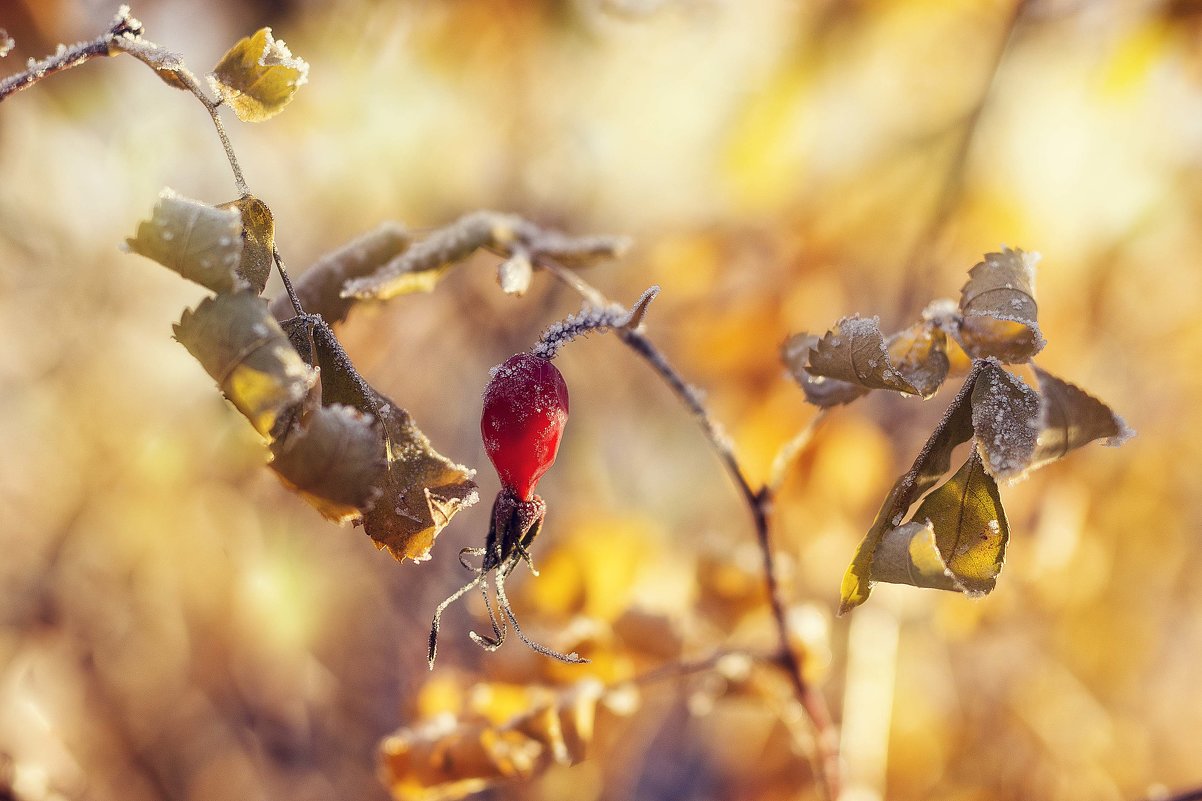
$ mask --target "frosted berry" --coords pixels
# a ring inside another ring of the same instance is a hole
[[[483,443],[504,487],[512,491],[520,500],[531,501],[536,483],[554,463],[569,410],[568,390],[561,373],[549,360],[530,353],[518,353],[494,369],[484,392],[481,428]]]

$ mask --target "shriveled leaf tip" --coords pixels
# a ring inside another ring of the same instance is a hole
[[[1006,363],[1027,362],[1047,344],[1038,325],[1034,288],[1035,268],[1040,258],[1039,254],[1004,247],[1001,252],[986,254],[985,259],[970,270],[969,279],[962,289],[960,305],[962,316],[959,333],[961,344],[968,353],[976,358],[995,357]]]

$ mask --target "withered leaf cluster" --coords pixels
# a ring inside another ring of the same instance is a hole
[[[272,455],[271,466],[284,482],[330,519],[360,523],[371,538],[399,559],[426,559],[436,536],[459,509],[476,502],[472,471],[441,456],[403,408],[370,386],[350,362],[325,319],[314,313],[297,314],[277,322],[276,312],[291,308],[288,300],[271,308],[260,296],[274,261],[274,225],[269,207],[252,195],[211,207],[165,190],[148,221],[141,223],[127,246],[215,292],[183,316],[175,328],[176,337],[216,381],[224,394],[266,440]],[[395,232],[390,227],[374,233],[369,247],[357,248],[349,259],[358,269],[372,269],[392,255]]]
[[[1003,565],[1010,532],[998,490],[998,480],[1017,481],[1033,469],[1097,439],[1116,446],[1133,434],[1108,406],[1076,387],[1032,365],[1037,389],[1003,365],[1027,363],[1046,345],[1038,324],[1034,288],[1036,255],[1006,248],[972,267],[958,303],[938,300],[929,305],[918,323],[890,336],[882,334],[877,318],[845,317],[822,337],[799,332],[783,345],[783,360],[811,403],[823,408],[849,403],[877,388],[928,398],[935,394],[948,375],[952,362],[971,360],[967,378],[911,468],[896,481],[845,574],[841,590],[841,614],[866,601],[876,580],[982,595],[991,592]],[[948,478],[954,448],[971,440],[967,461]]]

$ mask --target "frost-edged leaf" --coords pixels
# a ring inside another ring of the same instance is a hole
[[[781,358],[793,378],[802,389],[808,402],[822,408],[826,408],[852,402],[867,393],[868,389],[845,381],[812,375],[807,369],[811,349],[817,345],[819,336],[802,332],[790,336],[781,347]]]
[[[388,465],[380,480],[380,496],[363,517],[364,530],[381,548],[385,548],[398,560],[410,559],[420,561],[427,558],[437,536],[458,510],[474,504],[478,499],[473,471],[448,459],[437,452],[406,411],[380,396],[380,413],[386,430]]]
[[[932,397],[938,390],[948,374],[947,337],[943,330],[933,321],[925,320],[891,336],[886,341],[887,351],[898,372],[913,386],[924,399]]]
[[[972,415],[977,450],[982,454],[985,468],[995,479],[1014,481],[1023,477],[1032,464],[1036,451],[1036,442],[1041,429],[1043,410],[1039,395],[1019,377],[1003,369],[995,359],[986,360],[976,381],[972,397]]]
[[[1009,530],[996,483],[986,470],[974,446],[968,460],[951,478],[924,498],[914,516],[915,521],[930,522],[940,554],[957,583],[969,595],[987,594],[993,589],[1004,562]]]
[[[973,433],[970,397],[980,369],[980,363],[976,363],[945,414],[909,470],[898,479],[887,496],[873,524],[858,548],[842,580],[840,615],[861,604],[869,597],[875,579],[872,572],[876,551],[886,532],[901,525],[910,507],[948,471],[952,452],[956,446],[970,439]]]
[[[1044,413],[1033,466],[1041,465],[1060,458],[1072,450],[1102,438],[1106,446],[1119,446],[1134,435],[1134,431],[1127,426],[1123,419],[1105,404],[1074,385],[1049,374],[1035,366]]]
[[[174,328],[176,338],[201,364],[209,375],[215,379],[225,395],[248,419],[260,434],[268,437],[281,413],[300,403],[316,379],[315,374],[293,348],[284,332],[268,312],[266,304],[249,290],[204,299],[194,310],[185,311],[180,321]]]
[[[431,291],[451,265],[468,257],[478,248],[506,244],[514,239],[516,226],[521,224],[520,218],[483,211],[466,215],[450,225],[439,229],[412,246],[369,276],[351,280],[343,287],[342,296],[360,299],[387,299],[398,295],[421,291]]]
[[[517,251],[509,258],[499,264],[497,278],[500,287],[504,293],[517,296],[522,296],[528,291],[533,275],[533,268],[528,254],[522,251]]]
[[[357,520],[380,548],[387,548],[397,560],[427,558],[436,537],[455,514],[478,500],[472,470],[457,464],[438,453],[405,410],[367,384],[341,350],[327,325],[310,316],[284,322],[289,339],[300,357],[319,368],[323,404],[344,404],[379,420],[380,452],[384,454],[385,466],[376,475],[371,501],[362,506]]]
[[[237,271],[240,277],[250,285],[259,295],[263,292],[273,267],[274,231],[274,220],[270,208],[260,199],[248,195],[237,200],[222,204],[217,208],[228,209],[236,209],[241,215],[241,235],[243,246]]]
[[[359,517],[362,508],[374,502],[379,492],[377,485],[385,465],[383,439],[374,418],[354,408],[340,404],[322,406],[319,401],[314,407],[305,411],[295,427],[283,438],[273,443],[271,466],[285,484],[300,494],[327,518],[341,522]]]
[[[875,581],[954,591],[961,591],[961,587],[948,567],[937,545],[933,525],[928,521],[919,522],[915,521],[886,531],[876,549],[872,567],[872,576]]]
[[[311,314],[319,314],[327,323],[335,324],[345,319],[355,301],[341,296],[343,285],[350,280],[370,274],[394,258],[409,246],[411,239],[403,226],[394,222],[387,222],[319,258],[294,281],[294,289],[304,309]],[[270,308],[278,320],[290,317],[294,314],[288,295],[281,295],[272,301]]]
[[[163,189],[149,220],[139,223],[135,236],[126,240],[127,249],[156,261],[183,276],[216,292],[230,292],[243,284],[237,271],[242,259],[242,219],[238,210],[218,208],[183,197],[168,189]]]
[[[1001,253],[990,253],[970,270],[969,277],[961,292],[960,308],[962,315],[959,332],[960,342],[970,355],[976,358],[995,357],[1006,363],[1026,362],[1043,348],[1046,343],[1039,329],[1034,289],[1035,268],[1040,254],[1002,248]]]
[[[283,41],[274,39],[270,28],[262,28],[253,35],[239,40],[222,58],[209,76],[213,88],[242,121],[259,122],[278,114],[291,100],[297,89],[307,81],[309,65],[303,60],[292,55]]]
[[[810,351],[807,369],[810,374],[848,382],[867,389],[888,389],[917,396],[920,392],[902,375],[891,359],[877,318],[864,318],[853,316],[844,318],[831,330],[826,333]]]

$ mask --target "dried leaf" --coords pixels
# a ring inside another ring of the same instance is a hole
[[[606,705],[608,697],[621,691],[606,691],[596,680],[585,680],[502,723],[479,719],[460,721],[447,714],[413,727],[403,728],[382,741],[379,752],[382,775],[396,801],[443,801],[460,798],[507,780],[529,780],[543,773],[554,764],[571,765],[583,759],[593,740],[598,704],[612,711],[632,712],[618,704]]]
[[[438,280],[452,264],[466,258],[480,247],[508,244],[515,237],[514,228],[522,223],[520,218],[481,210],[465,216],[450,225],[435,231],[369,276],[350,281],[343,287],[342,296],[360,299],[386,299],[411,292],[432,290]]]
[[[361,520],[366,532],[380,548],[387,548],[397,560],[412,559],[416,561],[426,559],[435,539],[457,511],[478,501],[473,471],[440,455],[405,410],[367,384],[342,352],[328,327],[309,317],[286,322],[289,339],[299,356],[319,368],[323,404],[345,404],[379,420],[386,467],[377,474],[373,492],[374,501],[361,508]]]
[[[837,326],[825,334],[810,351],[807,369],[810,374],[848,382],[867,389],[887,389],[914,395],[921,394],[900,372],[891,359],[877,318],[863,318],[853,316],[841,319]]]
[[[934,529],[930,521],[914,521],[886,531],[877,547],[872,567],[872,576],[875,581],[954,591],[963,591],[955,577],[949,569],[938,548]]]
[[[841,587],[840,616],[869,598],[875,577],[872,572],[876,550],[888,530],[901,525],[910,506],[938,481],[949,470],[951,454],[955,447],[973,436],[970,397],[982,363],[975,363],[971,371],[940,422],[911,467],[894,485],[882,506],[871,528],[865,536],[844,576]]]
[[[270,28],[262,28],[251,36],[241,39],[223,56],[209,77],[211,85],[243,122],[259,122],[275,116],[291,101],[297,89],[307,81],[309,65],[303,60],[293,56],[283,41],[274,39]]]
[[[127,249],[156,261],[183,276],[216,292],[231,292],[244,284],[237,272],[243,250],[241,216],[237,210],[216,208],[178,195],[170,189],[163,189],[150,219],[139,223],[136,235],[126,240]]]
[[[1006,363],[1027,362],[1046,345],[1037,323],[1037,306],[1034,296],[1035,266],[1040,258],[1038,254],[1003,248],[1002,252],[989,254],[970,270],[968,281],[962,289],[960,305],[962,316],[959,333],[960,343],[973,358],[995,357]]]
[[[977,450],[983,454],[984,467],[995,479],[1014,481],[1022,478],[1030,468],[1035,455],[1037,438],[1043,426],[1043,411],[1039,395],[1020,378],[1002,368],[995,359],[985,360],[972,394],[973,424]]]
[[[218,383],[226,397],[245,415],[259,433],[268,436],[282,412],[300,403],[317,377],[293,348],[283,330],[269,314],[265,303],[249,290],[204,299],[195,310],[186,311],[174,329],[176,337]]]
[[[522,297],[529,288],[533,275],[533,268],[528,254],[519,250],[508,259],[499,264],[497,277],[498,283],[504,293]]]
[[[886,344],[889,356],[907,382],[925,399],[932,397],[938,390],[947,376],[949,368],[945,333],[935,321],[925,320],[887,338]]]
[[[971,595],[987,594],[993,589],[1004,562],[1009,531],[996,483],[986,471],[975,446],[969,458],[953,477],[933,491],[923,500],[914,516],[914,521],[932,524],[938,549],[948,569],[965,593]]]
[[[793,335],[782,344],[781,355],[782,360],[792,376],[802,389],[808,402],[823,408],[849,403],[866,394],[869,389],[844,381],[812,375],[807,369],[810,351],[818,344],[818,336],[802,332]]]
[[[1044,413],[1043,427],[1038,436],[1038,443],[1032,466],[1042,465],[1060,458],[1072,450],[1104,437],[1106,446],[1119,446],[1136,433],[1127,426],[1123,419],[1102,402],[1072,384],[1057,378],[1035,366]]]
[[[379,427],[371,416],[351,407],[340,404],[321,406],[319,396],[316,405],[304,414],[295,429],[272,445],[273,458],[271,466],[286,485],[300,494],[327,518],[341,522],[359,517],[363,508],[372,504],[380,491],[376,485],[385,466],[383,443]],[[320,396],[319,387],[311,395]]]
[[[436,537],[458,511],[474,504],[478,499],[473,471],[440,455],[413,421],[410,415],[383,396],[379,396],[380,410],[387,434],[387,450],[388,468],[379,481],[380,497],[363,516],[364,531],[382,548],[386,548],[397,560],[412,559],[416,561],[427,559]]]
[[[223,209],[230,208],[237,209],[241,216],[241,236],[243,243],[241,258],[237,271],[240,277],[248,283],[260,295],[264,290],[273,266],[274,236],[274,220],[270,208],[260,199],[248,195],[240,199],[219,205]]]
[[[310,313],[319,315],[332,325],[345,319],[355,300],[341,296],[343,285],[350,280],[370,274],[394,258],[408,247],[411,241],[404,227],[397,223],[385,223],[318,259],[294,281],[294,289],[304,309]],[[270,308],[277,320],[290,317],[295,313],[287,295],[281,295],[272,301]]]

